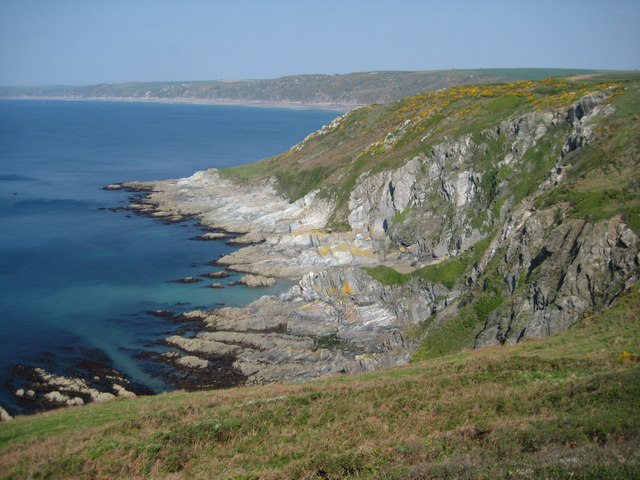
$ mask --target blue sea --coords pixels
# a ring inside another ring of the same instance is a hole
[[[71,372],[70,361],[84,351],[99,350],[134,382],[158,393],[172,388],[156,372],[153,363],[140,357],[146,351],[163,351],[156,343],[178,328],[168,320],[146,312],[165,309],[177,313],[197,308],[211,309],[221,305],[242,306],[264,294],[276,293],[286,287],[286,280],[269,289],[251,289],[240,285],[219,290],[207,288],[208,280],[188,285],[170,281],[217,270],[204,264],[236,249],[221,241],[207,242],[189,240],[203,232],[193,221],[168,225],[150,218],[108,209],[127,204],[128,192],[100,190],[106,184],[136,180],[144,181],[188,176],[198,170],[246,164],[282,152],[342,112],[230,106],[121,102],[0,100],[0,346],[0,404],[15,412],[23,409],[11,393],[10,365],[18,364],[40,366],[62,374]]]

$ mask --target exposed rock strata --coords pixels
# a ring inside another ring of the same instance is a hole
[[[304,380],[327,374],[364,371],[406,362],[418,340],[412,336],[413,327],[431,316],[437,328],[479,292],[477,282],[497,272],[502,305],[489,316],[476,339],[476,346],[510,343],[563,330],[590,311],[607,306],[639,277],[640,256],[637,236],[618,218],[592,223],[570,218],[559,209],[535,210],[534,199],[563,183],[567,166],[562,161],[568,154],[589,144],[597,133],[591,123],[612,113],[612,106],[603,102],[608,93],[589,94],[569,107],[522,114],[502,121],[476,135],[464,135],[431,145],[428,134],[422,139],[426,148],[396,169],[360,174],[348,199],[349,232],[337,233],[324,228],[335,205],[312,192],[292,204],[278,194],[270,182],[239,186],[215,170],[201,171],[186,179],[124,185],[130,188],[151,190],[149,196],[130,208],[165,219],[197,216],[203,224],[223,231],[247,233],[233,242],[250,245],[220,259],[214,264],[255,275],[300,277],[298,284],[279,296],[263,297],[244,309],[228,308],[186,314],[205,329],[191,339],[172,335],[165,342],[188,353],[182,363],[202,366],[212,358],[233,358],[233,368],[249,383]],[[419,267],[464,253],[485,238],[492,241],[483,255],[453,288],[414,277],[402,285],[385,286],[371,279],[359,266],[383,263]],[[507,197],[499,208],[488,208],[494,198],[509,187],[508,173],[499,178],[497,170],[541,177],[524,198]],[[540,150],[542,140],[559,147],[548,154],[557,159],[549,171],[529,172],[526,158]],[[501,141],[493,173],[479,167],[493,140]],[[383,148],[393,148],[402,134],[402,128],[385,136]],[[391,241],[401,248],[390,252]]]
[[[568,328],[582,316],[608,306],[624,291],[639,280],[640,246],[637,236],[617,217],[607,221],[587,223],[583,220],[566,219],[557,226],[553,210],[533,212],[527,211],[507,224],[507,236],[495,246],[504,249],[502,267],[504,296],[510,300],[489,318],[485,326],[476,339],[476,346],[507,343],[512,344],[523,339],[548,336]],[[517,289],[521,279],[527,280],[526,288]]]
[[[198,172],[191,177],[184,179],[145,183],[131,182],[123,185],[128,188],[152,191],[146,199],[129,207],[139,212],[166,219],[184,218],[188,216],[197,216],[204,225],[229,232],[246,233],[241,237],[234,239],[234,244],[252,244],[220,259],[215,264],[227,266],[232,270],[265,276],[298,276],[312,270],[329,266],[375,264],[385,259],[381,242],[359,233],[329,233],[322,231],[333,208],[333,204],[325,199],[319,199],[313,192],[292,204],[276,192],[272,184],[268,183],[240,187],[220,174],[217,169]]]
[[[322,375],[362,371],[405,363],[409,359],[411,342],[404,337],[403,330],[412,323],[412,313],[417,317],[430,312],[429,299],[433,300],[440,291],[424,291],[425,302],[409,305],[402,301],[406,291],[388,291],[358,268],[340,267],[306,274],[299,283],[280,296],[265,296],[245,308],[223,308],[207,312],[191,312],[190,317],[200,319],[206,330],[192,338],[173,336],[166,339],[168,344],[179,348],[191,355],[203,357],[235,355],[234,366],[252,383],[308,380]]]

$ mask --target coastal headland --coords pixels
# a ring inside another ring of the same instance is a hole
[[[298,283],[280,295],[261,298],[245,308],[225,308],[189,313],[203,330],[192,337],[171,336],[165,340],[189,356],[207,360],[230,354],[234,367],[247,384],[305,380],[329,374],[358,372],[405,364],[410,360],[467,348],[514,343],[563,331],[585,315],[609,305],[638,279],[638,242],[631,197],[599,215],[587,217],[573,213],[572,204],[556,193],[581,185],[580,168],[604,169],[590,160],[592,149],[626,137],[627,102],[635,102],[638,86],[634,81],[604,82],[590,78],[588,83],[550,79],[492,86],[460,87],[410,97],[394,105],[358,108],[342,115],[283,154],[250,166],[198,172],[187,178],[155,182],[124,182],[121,187],[147,194],[127,208],[168,222],[195,217],[207,228],[240,234],[234,242],[246,246],[213,262],[226,269],[254,275],[293,278]],[[608,159],[633,176],[623,156]],[[603,137],[604,124],[613,137]]]
[[[177,321],[191,324],[198,332],[166,336],[163,343],[179,351],[156,358],[182,371],[189,389],[308,380],[322,376],[375,370],[467,349],[512,344],[561,332],[613,303],[640,278],[636,145],[633,141],[640,85],[629,75],[622,78],[590,78],[583,82],[556,79],[458,87],[412,96],[390,105],[375,105],[350,110],[282,154],[251,165],[201,171],[186,178],[149,182],[125,182],[104,188],[136,192],[125,209],[169,223],[195,218],[207,231],[233,235],[239,250],[211,261],[212,265],[248,275],[242,282],[259,287],[274,278],[290,278],[296,283],[280,295],[263,297],[244,308],[227,307],[186,312]],[[225,287],[217,281],[211,288]]]

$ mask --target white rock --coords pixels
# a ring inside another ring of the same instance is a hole
[[[116,398],[116,396],[110,393],[106,392],[99,392],[95,390],[94,390],[90,392],[90,394],[93,402],[102,403],[110,401]]]
[[[12,420],[13,418],[4,408],[0,407],[0,421],[2,422]]]
[[[185,367],[190,368],[197,368],[199,369],[206,368],[210,365],[208,361],[195,356],[185,356],[178,359],[177,363]]]
[[[113,391],[115,392],[118,397],[131,398],[137,397],[136,396],[136,394],[130,391],[126,390],[123,386],[116,384],[115,383],[112,387]]]
[[[67,402],[72,399],[71,398],[64,394],[58,391],[52,391],[47,393],[42,397],[48,401],[52,403],[61,404],[67,404]]]

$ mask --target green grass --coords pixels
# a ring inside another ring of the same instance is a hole
[[[620,299],[615,306],[553,337],[529,341],[512,347],[499,347],[456,353],[389,370],[342,376],[301,384],[238,388],[224,391],[176,393],[59,410],[0,424],[0,470],[2,479],[177,478],[354,479],[475,478],[635,478],[640,472],[640,417],[637,412],[640,395],[640,295],[637,288]],[[483,316],[497,304],[489,297],[467,308],[468,315]]]
[[[466,256],[461,258],[454,258],[438,264],[430,265],[417,269],[409,274],[403,274],[398,272],[392,268],[384,265],[379,265],[375,267],[363,267],[364,270],[374,279],[385,285],[401,285],[408,282],[413,278],[421,278],[434,283],[439,283],[444,285],[450,289],[454,287],[457,281],[464,272],[468,266],[468,260]]]
[[[279,185],[279,190],[285,194],[292,202],[304,197],[308,193],[316,189],[326,177],[328,173],[328,168],[320,166],[309,170],[305,170],[297,172],[279,172],[275,175]]]
[[[397,212],[392,218],[392,222],[395,224],[400,224],[404,223],[407,218],[407,217],[411,211],[411,205],[409,205],[401,212]]]
[[[432,325],[428,319],[422,329],[427,334],[411,357],[413,362],[440,357],[464,349],[473,348],[475,337],[484,324],[490,314],[502,304],[503,300],[502,295],[494,295],[482,294],[467,305],[461,308],[454,316],[444,319],[440,325]]]
[[[401,273],[390,267],[383,265],[379,265],[375,267],[361,267],[365,272],[375,280],[384,285],[390,286],[397,285],[401,285],[407,282],[411,279],[411,275]]]
[[[412,361],[416,362],[428,359],[435,358],[452,353],[459,350],[473,348],[473,340],[480,326],[481,326],[471,306],[468,306],[461,309],[453,318],[445,319],[443,325],[432,326],[432,329],[427,329],[427,336],[420,344],[412,356]]]
[[[317,336],[313,338],[313,350],[324,349],[336,349],[346,351],[351,351],[355,352],[358,351],[357,347],[351,342],[339,337],[336,332],[328,335],[321,336]]]
[[[490,68],[488,69],[480,69],[479,71],[489,74],[496,75],[513,80],[536,80],[551,77],[556,77],[574,75],[582,75],[602,72],[598,70],[580,69],[543,68],[520,68],[510,69]]]
[[[566,156],[567,178],[562,187],[551,191],[537,200],[537,205],[545,209],[564,201],[570,205],[569,215],[574,218],[581,218],[591,222],[607,219],[620,214],[636,233],[640,235],[640,164],[640,140],[637,134],[640,124],[640,87],[635,83],[624,89],[624,94],[614,96],[610,102],[616,109],[613,115],[597,126],[599,134],[594,142]]]
[[[419,269],[412,273],[412,276],[425,279],[435,283],[440,283],[450,289],[454,287],[457,281],[469,266],[469,260],[465,256],[461,256],[433,265],[428,265]]]
[[[402,285],[408,282],[413,278],[422,279],[435,283],[441,284],[451,289],[455,286],[462,274],[482,256],[489,244],[491,238],[486,238],[476,243],[471,249],[460,255],[435,264],[427,265],[415,270],[408,274],[401,273],[390,267],[384,265],[380,265],[373,267],[362,267],[373,279],[387,286]]]

